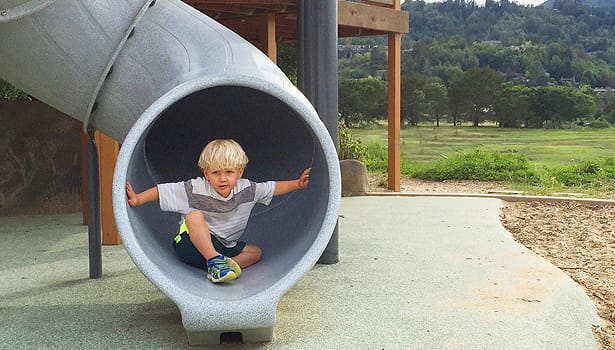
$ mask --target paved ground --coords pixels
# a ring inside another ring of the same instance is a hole
[[[227,344],[219,348],[228,349],[597,349],[590,327],[599,322],[595,308],[582,289],[562,272],[514,241],[498,222],[500,200],[489,198],[413,197],[355,197],[343,199],[339,222],[340,262],[334,265],[317,265],[283,297],[278,307],[274,341],[256,345]],[[87,227],[80,224],[82,215],[0,217],[0,349],[149,349],[154,348],[177,349],[188,348],[178,309],[137,270],[122,246],[103,246],[103,279],[90,280],[88,270]]]

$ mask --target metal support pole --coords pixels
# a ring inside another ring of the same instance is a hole
[[[337,149],[339,152],[338,123],[338,83],[337,60],[337,0],[297,0],[297,40],[298,60],[297,67],[299,87],[314,106],[326,126]],[[332,264],[338,262],[338,228],[337,223],[329,243],[318,262],[322,264]]]
[[[99,178],[99,163],[97,147],[93,130],[88,130],[89,137],[87,170],[88,178],[88,233],[89,255],[89,262],[90,278],[102,278],[102,244],[100,207]]]

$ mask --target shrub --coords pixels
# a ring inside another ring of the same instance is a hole
[[[576,186],[583,186],[589,184],[605,182],[610,182],[615,179],[615,161],[612,157],[602,161],[588,161],[578,165],[572,165],[560,167],[546,168],[547,173],[557,182],[565,186],[573,187]]]
[[[366,146],[367,148],[367,156],[365,160],[366,165],[369,171],[374,172],[388,172],[388,146],[377,143],[371,143]]]
[[[341,160],[348,159],[352,159],[360,161],[365,163],[367,159],[367,147],[359,140],[354,138],[350,132],[349,128],[345,127],[342,123],[338,123],[339,139],[339,147],[338,158]]]
[[[528,160],[523,154],[507,152],[486,151],[479,148],[465,153],[459,153],[440,161],[433,167],[417,171],[415,175],[419,178],[437,180],[458,179],[488,181],[500,181],[509,180],[514,181],[521,180],[526,183],[539,181],[538,176],[531,167]]]
[[[594,128],[609,128],[612,126],[610,122],[607,120],[602,118],[598,118],[590,123],[589,126],[589,127]]]
[[[615,180],[615,157],[609,157],[602,162],[602,169],[606,177],[611,178],[611,179]]]
[[[0,98],[5,99],[11,101],[24,100],[29,99],[29,96],[24,92],[16,88],[10,84],[0,79]]]

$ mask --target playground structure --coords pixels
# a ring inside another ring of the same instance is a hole
[[[115,219],[124,244],[132,259],[149,280],[178,305],[190,344],[217,344],[223,332],[241,332],[245,342],[270,340],[275,322],[275,308],[281,296],[313,266],[326,247],[336,224],[341,185],[335,145],[311,104],[267,57],[245,40],[195,9],[178,0],[93,2],[85,1],[6,1],[0,1],[0,43],[7,49],[0,58],[0,77],[40,100],[82,122],[87,130],[99,130],[123,143],[114,172],[113,197]],[[270,206],[256,208],[246,233],[247,238],[263,248],[263,260],[242,276],[241,283],[222,287],[204,282],[204,272],[181,263],[173,254],[169,239],[177,227],[178,215],[161,212],[155,204],[132,209],[126,205],[124,183],[129,180],[138,191],[161,182],[198,176],[195,160],[205,142],[218,137],[235,138],[246,148],[250,161],[244,176],[254,180],[295,178],[306,165],[313,167],[309,190],[274,199]]]

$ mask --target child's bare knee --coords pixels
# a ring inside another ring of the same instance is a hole
[[[254,248],[254,257],[256,262],[260,261],[262,254],[262,250],[257,246],[253,246]]]
[[[260,261],[262,253],[261,249],[257,246],[249,244],[250,245],[246,245],[241,253],[233,258],[242,268],[248,267]]]

